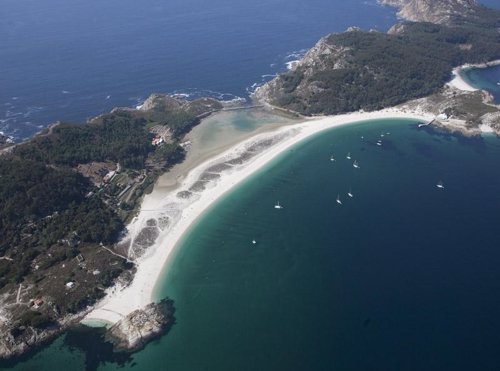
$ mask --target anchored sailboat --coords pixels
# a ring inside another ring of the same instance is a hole
[[[355,160],[353,164],[353,167],[356,168],[360,168],[359,165],[356,160]]]
[[[338,194],[336,201],[337,203],[341,205],[342,203],[340,199],[340,197]]]

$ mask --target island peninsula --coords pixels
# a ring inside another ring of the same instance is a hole
[[[87,322],[100,321],[110,324],[115,341],[123,348],[137,349],[138,326],[156,336],[173,320],[171,307],[158,312],[149,305],[154,299],[154,286],[178,241],[191,225],[212,203],[278,155],[300,141],[333,127],[366,120],[391,117],[412,118],[469,134],[477,134],[486,127],[500,133],[499,107],[491,103],[484,92],[456,89],[457,83],[449,84],[452,70],[466,64],[482,64],[500,59],[500,12],[482,7],[470,0],[387,0],[380,3],[399,8],[399,15],[406,20],[384,33],[354,29],[322,38],[293,69],[258,89],[252,99],[274,110],[283,111],[300,118],[301,122],[245,141],[191,170],[177,190],[160,200],[143,195],[153,185],[157,177],[182,158],[188,145],[183,136],[204,117],[223,108],[219,102],[207,99],[189,102],[162,95],[152,95],[140,109],[116,109],[81,126],[58,123],[28,142],[4,149],[0,167],[9,180],[0,188],[2,234],[0,258],[1,331],[0,356],[7,357],[18,355],[52,338],[84,317]]]

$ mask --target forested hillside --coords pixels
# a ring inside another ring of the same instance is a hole
[[[492,11],[479,7],[472,17],[458,17],[452,26],[427,23],[416,23],[408,22],[395,26],[388,34],[355,30],[339,34],[332,34],[322,39],[294,69],[282,75],[260,88],[255,95],[256,99],[308,115],[317,114],[334,114],[359,110],[375,110],[395,105],[413,99],[429,95],[440,89],[450,79],[452,67],[467,63],[476,63],[500,59],[500,11]]]
[[[0,155],[0,294],[14,292],[20,283],[34,297],[43,297],[51,302],[52,308],[47,307],[42,317],[45,324],[55,319],[55,313],[76,312],[103,295],[103,289],[111,284],[116,277],[132,264],[112,250],[127,220],[144,192],[155,182],[157,176],[184,157],[184,150],[179,144],[184,134],[200,122],[200,118],[222,108],[219,102],[207,99],[190,102],[177,100],[163,95],[154,95],[155,99],[148,101],[148,110],[116,109],[85,124],[56,124],[28,142],[17,145],[12,151]],[[23,310],[19,312],[19,326],[26,322]],[[66,282],[77,282],[77,287],[67,291]]]

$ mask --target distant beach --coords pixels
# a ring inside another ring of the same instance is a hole
[[[359,112],[348,114],[310,119],[269,132],[258,134],[235,145],[192,169],[181,182],[180,186],[167,194],[163,191],[154,191],[144,199],[140,212],[128,227],[128,237],[133,245],[135,238],[146,228],[150,227],[152,218],[159,226],[159,234],[153,245],[144,250],[144,254],[137,259],[137,271],[131,284],[125,287],[116,286],[108,290],[107,295],[86,317],[83,322],[113,324],[129,313],[146,305],[155,299],[155,287],[163,272],[168,266],[169,258],[177,245],[196,220],[226,193],[265,166],[282,153],[298,143],[323,131],[337,127],[366,121],[367,126],[371,120],[396,118],[429,121],[433,119],[434,115],[424,112],[408,112],[398,109],[392,108],[374,112]]]
[[[482,69],[483,68],[487,68],[500,65],[500,60],[496,60],[487,63],[477,64],[467,64],[454,68],[452,72],[453,76],[452,80],[448,84],[448,85],[463,91],[475,91],[480,90],[473,86],[464,78],[463,73],[468,69],[478,68]]]

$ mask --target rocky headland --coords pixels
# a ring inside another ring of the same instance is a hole
[[[456,0],[446,1],[424,0],[378,0],[380,4],[397,8],[399,17],[405,20],[415,22],[428,22],[438,24],[454,24],[458,19],[470,17],[474,15],[478,5],[475,0]]]
[[[448,84],[453,69],[462,65],[487,66],[500,58],[500,11],[488,9],[471,0],[380,0],[381,4],[396,7],[404,21],[394,26],[386,33],[362,31],[356,28],[349,28],[345,33],[325,35],[290,71],[279,76],[257,89],[253,97],[258,102],[307,116],[339,114],[361,110],[370,111],[391,107],[400,107],[404,109],[431,108],[430,112],[435,112],[437,108],[430,103],[439,101],[441,110],[435,113],[453,112],[454,125],[449,125],[450,121],[443,123],[443,127],[455,131],[461,126],[461,132],[471,134],[490,129],[500,134],[497,113],[499,108],[486,93],[463,92]]]
[[[108,329],[106,333],[106,339],[113,343],[116,351],[124,351],[131,352],[136,351],[142,348],[150,341],[164,334],[175,322],[173,301],[168,299],[164,299],[158,303],[152,303],[143,308],[134,311]]]

